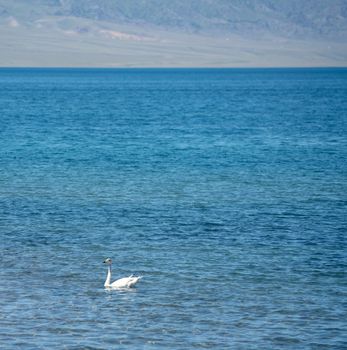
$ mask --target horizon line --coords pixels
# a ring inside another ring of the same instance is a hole
[[[111,66],[0,66],[0,69],[87,69],[96,69],[115,70],[117,69],[121,70],[128,69],[128,70],[147,69],[160,70],[158,69],[176,70],[183,69],[181,70],[190,69],[202,69],[200,70],[209,69],[211,70],[216,69],[347,69],[347,65],[343,66],[235,66],[222,66],[218,67],[214,66],[115,66],[117,67]]]

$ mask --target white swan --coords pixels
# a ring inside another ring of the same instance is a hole
[[[110,284],[111,280],[111,271],[112,259],[108,258],[103,262],[108,265],[108,271],[105,283],[104,282],[104,287],[107,288],[130,288],[134,286],[142,277],[143,276],[136,276],[132,275],[128,277],[122,278],[117,280]]]

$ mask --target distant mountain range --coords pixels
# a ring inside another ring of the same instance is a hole
[[[347,66],[347,0],[124,0],[0,0],[0,66],[9,66],[178,66]]]

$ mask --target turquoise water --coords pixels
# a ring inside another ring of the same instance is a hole
[[[347,348],[346,209],[347,69],[152,70],[0,69],[0,349],[340,349]],[[128,291],[104,291],[106,269],[102,262],[107,256],[114,260],[114,278],[136,273],[144,276],[136,288]]]

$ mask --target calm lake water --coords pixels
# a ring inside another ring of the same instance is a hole
[[[347,69],[274,69],[166,70],[0,69],[0,348],[5,349],[334,349],[347,349],[346,208],[347,141]],[[107,257],[114,259],[113,278],[136,273],[144,276],[136,288],[128,291],[104,291],[106,268],[101,262]]]

